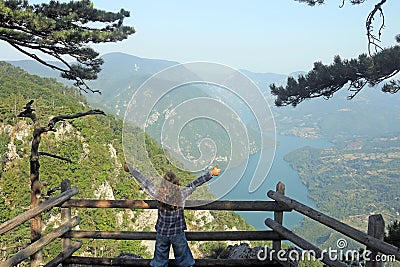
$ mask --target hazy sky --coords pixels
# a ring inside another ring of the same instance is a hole
[[[367,50],[365,22],[368,14],[378,0],[370,0],[361,5],[353,6],[347,2],[343,8],[339,8],[342,0],[328,0],[326,5],[312,7],[290,0],[235,0],[170,1],[136,0],[93,0],[95,7],[112,11],[117,11],[123,8],[131,12],[131,17],[124,22],[136,28],[136,33],[123,42],[94,46],[101,54],[118,51],[142,57],[164,59],[181,62],[200,61],[209,61],[225,64],[238,69],[246,69],[256,72],[272,72],[286,74],[300,70],[309,71],[315,61],[330,63],[335,55],[339,54],[344,58],[356,57]],[[384,7],[386,27],[383,31],[383,46],[395,45],[394,36],[400,32],[400,18],[397,13],[400,8],[400,0],[388,0]],[[25,59],[24,56],[4,42],[0,42],[0,60],[14,60]],[[31,4],[44,1],[29,1]]]

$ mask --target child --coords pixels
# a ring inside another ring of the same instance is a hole
[[[142,174],[136,170],[130,165],[126,163],[123,170],[131,173],[134,177],[152,196],[158,200],[158,217],[156,225],[156,241],[154,255],[150,265],[156,267],[168,266],[169,254],[171,243],[173,248],[175,258],[178,266],[184,267],[193,266],[195,262],[189,247],[185,236],[186,224],[184,216],[184,203],[187,197],[199,186],[208,181],[214,176],[218,176],[221,172],[217,165],[209,172],[191,182],[184,189],[179,189],[179,180],[173,172],[167,172],[164,176],[160,188],[158,190],[152,182]]]

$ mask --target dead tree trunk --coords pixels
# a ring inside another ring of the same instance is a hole
[[[46,127],[42,127],[34,112],[35,110],[31,106],[35,100],[32,100],[27,103],[23,111],[17,117],[25,117],[31,119],[34,127],[32,143],[31,144],[30,167],[31,197],[30,208],[32,208],[39,206],[41,199],[42,192],[41,192],[43,185],[39,179],[40,167],[39,159],[41,154],[52,157],[68,161],[70,162],[69,159],[47,153],[39,152],[39,147],[42,134],[52,131],[54,132],[56,123],[64,120],[77,118],[89,115],[97,115],[95,114],[105,115],[103,111],[99,110],[91,110],[83,113],[79,113],[72,115],[60,115],[52,118]],[[40,214],[30,220],[31,238],[31,243],[32,243],[40,239],[42,235],[42,221],[41,214]],[[41,265],[42,261],[42,253],[40,251],[31,256],[31,267],[36,267]]]
[[[34,130],[32,144],[30,160],[30,171],[31,193],[31,198],[30,209],[31,209],[40,205],[40,201],[42,184],[39,179],[39,169],[40,169],[38,149],[41,137],[41,133],[37,130],[41,128],[37,119],[34,123]],[[40,213],[30,221],[31,233],[31,242],[33,243],[41,238],[42,228],[42,217]],[[37,266],[33,263],[37,262],[38,263],[42,262],[42,252],[33,254],[31,257],[32,266]]]

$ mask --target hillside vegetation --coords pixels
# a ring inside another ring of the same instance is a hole
[[[39,150],[70,158],[72,163],[62,161],[47,157],[41,157],[40,179],[47,184],[43,189],[43,199],[51,189],[58,187],[63,179],[70,179],[73,186],[79,187],[79,194],[74,198],[111,199],[144,199],[149,198],[132,178],[123,171],[124,156],[121,142],[122,121],[110,115],[105,116],[89,116],[57,124],[57,131],[43,135]],[[25,211],[29,206],[30,197],[29,164],[30,146],[33,128],[29,119],[17,118],[17,115],[31,98],[35,100],[33,107],[42,125],[46,124],[52,116],[63,114],[73,114],[91,109],[84,96],[80,95],[74,88],[68,88],[51,78],[42,78],[28,73],[7,63],[0,62],[0,155],[2,164],[0,172],[0,224]],[[154,231],[156,211],[152,210],[147,211],[124,209],[74,209],[73,214],[80,216],[82,220],[79,228],[83,230],[119,230],[123,231],[136,230]],[[246,229],[250,228],[240,216],[232,212],[186,211],[189,230],[207,230]],[[76,254],[83,255],[112,257],[124,252],[134,253],[146,257],[151,257],[152,244],[136,241],[83,240],[83,246]],[[189,173],[179,171],[169,164],[161,149],[154,140],[146,135],[146,145],[138,143],[136,149],[148,152],[158,171],[172,170],[176,172],[184,183],[195,178]],[[2,248],[13,246],[23,246],[29,243],[29,221],[23,225],[1,236],[0,243]],[[54,208],[44,216],[44,234],[60,224],[59,208]],[[209,253],[213,245],[205,242],[192,243],[195,256],[202,256]],[[59,242],[44,251],[45,262],[59,253],[61,247]],[[6,258],[15,253],[18,249],[8,249],[0,253],[0,259]],[[201,192],[203,198],[213,198],[206,190]],[[144,133],[137,129],[137,135]]]
[[[305,147],[289,153],[285,158],[294,169],[298,172],[303,183],[307,186],[310,198],[314,200],[318,210],[327,214],[363,231],[367,231],[368,216],[374,214],[382,214],[387,226],[400,218],[400,202],[398,188],[400,181],[400,139],[398,134],[387,135],[371,138],[354,138],[343,140],[336,140],[336,146],[325,149],[317,149],[309,147]],[[307,239],[325,247],[329,246],[336,247],[335,243],[340,237],[329,229],[307,219],[297,231]],[[317,228],[319,235],[315,235]]]

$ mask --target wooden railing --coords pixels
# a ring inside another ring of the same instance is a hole
[[[14,266],[36,253],[56,239],[59,238],[66,233],[79,224],[81,218],[77,217],[72,217],[69,221],[62,224],[61,226],[35,242],[24,248],[10,258],[4,261],[0,265],[0,267]],[[74,187],[75,188],[69,188],[63,192],[59,195],[55,197],[45,201],[38,206],[27,211],[17,216],[10,220],[5,222],[0,225],[0,235],[1,235],[11,230],[43,212],[63,203],[67,200],[78,193],[78,188]]]
[[[280,213],[291,211],[291,209],[280,205],[275,201],[216,201],[212,202],[200,200],[186,200],[186,210],[220,210],[243,211],[266,211]],[[283,239],[281,235],[274,231],[269,230],[263,231],[243,231],[199,232],[186,232],[186,236],[189,241],[226,241],[230,240],[234,241],[245,240],[251,241],[258,240],[271,240],[280,244]],[[63,209],[80,208],[116,208],[139,209],[158,209],[157,200],[101,200],[71,199],[60,205]],[[87,231],[83,230],[77,231],[71,230],[63,236],[64,240],[73,239],[101,239],[124,240],[156,240],[156,232],[142,232],[138,231],[134,232],[118,231]],[[97,265],[112,265],[135,266],[149,266],[150,259],[102,258],[72,256],[63,261],[66,264]],[[196,266],[241,266],[245,265],[252,266],[265,266],[265,262],[255,259],[196,259]],[[169,266],[177,266],[174,260],[170,260]],[[276,262],[271,261],[269,265],[281,265]]]
[[[382,266],[382,261],[376,260],[375,256],[381,253],[400,260],[400,248],[387,243],[383,241],[384,235],[384,222],[381,215],[373,215],[369,217],[368,228],[368,233],[363,232],[322,213],[315,210],[297,201],[272,190],[266,194],[271,198],[289,208],[301,213],[306,216],[337,231],[354,240],[366,245],[366,249],[371,252],[367,257],[372,260],[366,262],[366,267],[378,266]],[[339,262],[334,262],[329,257],[329,255],[307,241],[292,232],[274,220],[268,218],[265,220],[265,224],[275,231],[301,248],[305,250],[311,250],[315,252],[318,258],[323,258],[322,261],[330,266],[346,266]]]
[[[258,259],[196,259],[196,266],[293,266],[297,262],[281,261],[277,254],[281,249],[282,240],[290,241],[302,249],[314,251],[316,256],[321,258],[323,262],[329,266],[348,266],[342,262],[332,259],[320,249],[297,235],[282,225],[284,212],[297,211],[365,245],[371,253],[370,258],[379,253],[391,255],[400,261],[400,249],[382,241],[383,237],[384,224],[381,215],[370,216],[368,233],[364,233],[313,209],[284,195],[285,187],[282,183],[278,183],[275,191],[269,191],[267,195],[274,201],[216,201],[211,203],[199,200],[186,202],[188,210],[220,210],[243,211],[267,211],[274,212],[274,219],[268,217],[264,223],[273,230],[261,231],[234,231],[212,232],[186,232],[188,241],[212,241],[269,240],[273,241],[272,250],[273,261],[266,262]],[[39,206],[27,211],[0,225],[0,236],[41,213],[54,207],[61,207],[61,226],[40,239],[19,251],[15,255],[1,263],[0,267],[14,266],[36,253],[56,239],[61,238],[62,242],[61,253],[55,258],[46,264],[45,267],[52,267],[57,266],[61,263],[64,267],[69,264],[123,266],[149,266],[150,259],[103,258],[72,256],[81,246],[81,242],[72,239],[88,239],[137,240],[155,240],[156,232],[99,231],[73,230],[79,223],[80,219],[71,215],[71,208],[117,208],[140,209],[157,209],[157,202],[153,200],[102,200],[70,199],[79,192],[77,188],[72,188],[69,180],[64,180],[61,185],[62,193],[55,197],[44,202]],[[367,262],[367,267],[379,266],[380,262]],[[176,266],[175,260],[170,260],[169,266]]]

